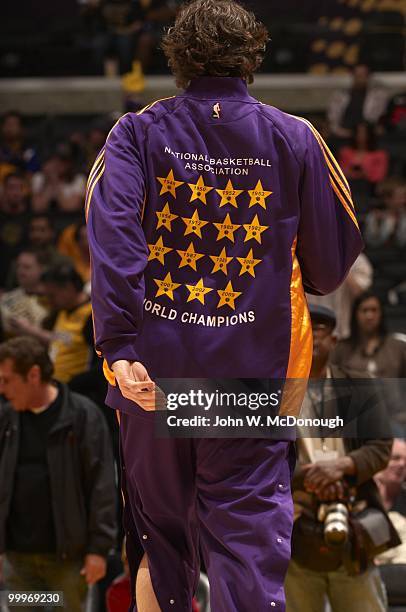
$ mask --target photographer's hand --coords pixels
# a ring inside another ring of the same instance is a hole
[[[317,493],[330,484],[336,483],[342,479],[344,475],[355,474],[355,465],[353,461],[350,457],[346,456],[345,457],[341,457],[336,460],[323,460],[310,464],[306,464],[302,467],[305,472],[304,483],[306,490]]]
[[[344,488],[342,482],[338,481],[337,483],[327,485],[318,491],[317,496],[318,499],[323,502],[333,501],[340,500],[344,499]]]

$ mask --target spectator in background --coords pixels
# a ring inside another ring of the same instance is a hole
[[[9,269],[12,262],[27,243],[26,229],[30,215],[30,203],[27,197],[27,190],[25,178],[21,175],[16,173],[11,173],[5,179],[3,193],[0,202],[0,289],[5,287]]]
[[[32,216],[29,222],[28,231],[28,239],[30,247],[38,253],[43,261],[46,261],[48,267],[52,267],[58,263],[67,263],[67,258],[60,254],[56,247],[56,233],[52,218],[49,214],[38,214]]]
[[[15,111],[11,111],[3,115],[1,126],[0,135],[0,184],[5,175],[11,172],[19,170],[20,171],[33,173],[38,171],[40,167],[38,158],[35,149],[27,146],[25,139],[23,123],[21,114]]]
[[[76,270],[79,274],[85,284],[85,291],[90,292],[90,256],[87,235],[86,221],[82,220],[77,223],[69,225],[62,233],[58,242],[58,251],[63,255],[70,258],[74,265]]]
[[[394,439],[390,461],[385,470],[376,474],[375,479],[378,485],[384,505],[387,510],[399,512],[406,518],[406,439]]]
[[[339,160],[341,168],[348,179],[353,180],[364,180],[374,184],[386,178],[388,170],[389,160],[389,154],[384,150],[376,150],[374,127],[364,121],[356,126],[350,146],[342,148],[339,153]]]
[[[356,506],[374,509],[380,516],[389,535],[386,545],[390,548],[400,543],[395,530],[382,505],[373,476],[387,466],[392,445],[391,433],[383,407],[377,403],[373,389],[357,385],[351,371],[329,364],[330,356],[336,341],[333,331],[336,323],[334,313],[325,307],[310,306],[314,342],[312,363],[309,383],[300,414],[301,418],[329,418],[339,416],[344,420],[344,429],[334,431],[333,438],[327,427],[310,437],[305,427],[300,428],[300,436],[297,442],[298,460],[293,477],[292,486],[295,514],[292,542],[292,556],[285,583],[287,612],[323,612],[327,597],[333,612],[359,612],[360,604],[369,612],[383,612],[387,610],[384,587],[371,557],[363,558],[363,545],[355,542],[355,528],[349,532],[349,541],[353,543],[352,554],[336,541],[329,544],[324,532],[326,524],[321,517],[324,504],[343,503],[348,509],[350,492],[354,492]]]
[[[352,84],[349,90],[335,92],[332,97],[327,112],[331,133],[335,136],[342,138],[351,138],[354,130],[359,123],[366,122],[375,125],[384,113],[387,105],[387,95],[384,90],[371,82],[370,73],[368,66],[361,64],[354,67]]]
[[[136,59],[140,62],[144,74],[148,73],[151,67],[154,49],[158,48],[164,29],[175,18],[177,10],[177,5],[180,4],[179,0],[139,0],[138,4],[142,11],[141,18],[144,24],[141,32],[138,37],[135,54]]]
[[[41,326],[48,313],[41,298],[40,282],[44,269],[43,261],[35,251],[29,250],[24,250],[18,255],[16,263],[16,275],[18,287],[3,294],[0,299],[0,310],[2,321],[3,332],[7,335],[15,335],[19,334],[24,330],[26,325],[33,326]]]
[[[406,412],[404,404],[404,384],[396,379],[406,378],[406,342],[399,337],[387,332],[385,323],[382,303],[377,295],[371,290],[360,295],[354,302],[351,319],[351,333],[350,337],[339,342],[332,356],[332,363],[358,373],[362,376],[380,379],[377,383],[383,392],[388,414],[390,418],[394,435],[404,435],[406,431]]]
[[[143,71],[147,72],[150,68],[153,51],[157,48],[163,32],[164,26],[169,24],[176,14],[177,0],[88,0],[82,10],[83,21],[87,29],[91,31],[91,46],[94,57],[94,62],[99,66],[104,64],[104,72],[108,76],[127,73],[131,71],[134,60],[138,60]]]
[[[69,382],[76,376],[90,369],[96,358],[94,346],[92,312],[90,299],[83,289],[83,281],[72,265],[61,265],[47,271],[42,278],[46,294],[51,306],[56,313],[52,327],[52,336],[50,344],[50,354],[54,364],[56,378],[63,382]]]
[[[97,34],[93,39],[93,51],[96,63],[103,65],[106,76],[113,76],[117,74],[117,63],[119,73],[123,74],[130,71],[135,52],[136,36],[143,27],[142,14],[139,5],[143,3],[132,0],[94,0],[89,2],[86,10],[88,20],[91,13],[93,22],[97,19],[102,25]]]
[[[402,248],[406,246],[406,185],[405,181],[399,178],[393,177],[384,182],[378,189],[382,204],[378,207],[367,214],[364,231],[364,238],[367,245],[375,248],[390,245],[396,246]]]
[[[81,612],[87,585],[93,585],[106,574],[106,557],[110,549],[115,546],[116,526],[116,493],[114,467],[108,431],[97,407],[86,398],[72,392],[64,385],[52,379],[53,367],[45,347],[33,338],[20,337],[0,344],[0,390],[7,401],[0,404],[0,471],[2,490],[0,505],[0,555],[5,555],[3,576],[6,588],[18,591],[63,591],[65,609],[74,612]]]
[[[397,531],[402,542],[402,545],[382,553],[377,559],[378,564],[406,564],[406,441],[403,439],[395,439],[393,446],[390,460],[386,469],[376,474],[375,478],[385,509],[389,512],[389,516]]]
[[[38,214],[32,216],[29,223],[28,236],[29,242],[32,247],[37,249],[45,254],[51,253],[53,248],[55,248],[55,238],[56,240],[55,230],[51,216],[47,214]]]
[[[354,301],[351,319],[351,334],[349,338],[339,341],[332,357],[334,363],[354,371],[382,378],[406,378],[406,342],[403,341],[387,332],[385,323],[382,303],[378,296],[371,290],[363,293]]]
[[[34,212],[38,213],[53,210],[58,212],[67,213],[77,212],[83,208],[84,195],[86,184],[86,179],[84,175],[75,171],[74,157],[70,145],[64,144],[59,146],[58,151],[47,159],[43,165],[42,171],[34,175],[32,181],[32,207]]]
[[[367,290],[371,287],[373,278],[373,267],[365,254],[361,253],[351,268],[348,275],[341,286],[333,292],[325,296],[306,295],[308,304],[323,305],[331,309],[336,314],[336,325],[335,334],[338,339],[347,338],[350,334],[350,323],[352,307],[354,301],[359,295]]]
[[[30,217],[28,228],[28,238],[27,242],[28,248],[36,253],[41,261],[46,264],[48,268],[60,263],[68,263],[69,259],[58,252],[55,243],[55,230],[51,216],[45,213],[43,214],[37,214]],[[11,289],[17,285],[16,270],[16,260],[11,263],[7,277],[6,288]]]
[[[76,376],[88,371],[94,363],[96,356],[93,346],[93,334],[92,311],[89,297],[83,290],[83,281],[71,264],[61,264],[47,270],[41,278],[52,314],[45,323],[44,328],[25,323],[20,326],[21,332],[35,337],[49,347],[51,358],[54,364],[55,377],[62,382],[68,383]]]
[[[7,175],[4,179],[2,196],[0,201],[1,205],[1,213],[8,216],[21,215],[28,212],[30,209],[30,204],[28,196],[28,189],[26,180],[23,174],[15,172]]]

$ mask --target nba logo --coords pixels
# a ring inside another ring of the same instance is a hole
[[[221,107],[220,109],[220,104],[217,102],[214,106],[213,104],[213,109],[212,118],[219,119],[220,117]]]

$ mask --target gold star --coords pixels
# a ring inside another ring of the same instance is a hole
[[[258,180],[256,187],[252,190],[248,190],[248,194],[250,195],[250,199],[249,208],[255,205],[259,205],[265,209],[266,209],[265,199],[273,193],[272,191],[265,191],[262,185],[261,180]]]
[[[186,225],[186,229],[184,235],[187,235],[191,233],[195,233],[197,235],[202,239],[201,230],[208,222],[200,219],[196,209],[191,218],[182,218],[182,219]]]
[[[161,211],[157,211],[156,214],[158,218],[157,229],[158,229],[162,226],[171,231],[171,225],[172,221],[178,217],[178,216],[171,213],[168,202]]]
[[[174,175],[173,170],[170,170],[166,178],[161,177],[157,177],[157,179],[162,185],[159,195],[161,195],[167,192],[171,193],[171,195],[176,199],[176,189],[181,185],[185,183],[174,179]]]
[[[164,246],[162,236],[160,236],[155,244],[148,244],[150,251],[148,259],[148,262],[157,258],[160,263],[165,264],[164,259],[165,255],[173,249]]]
[[[218,235],[216,240],[218,241],[223,238],[227,238],[234,243],[234,233],[237,229],[241,227],[241,225],[236,225],[231,223],[230,215],[228,213],[224,219],[223,223],[214,223],[215,226],[219,231]]]
[[[154,281],[158,286],[158,290],[155,297],[160,297],[158,296],[164,295],[168,296],[172,300],[174,300],[173,292],[181,285],[172,281],[171,275],[169,271],[163,280],[159,279],[154,279]]]
[[[243,292],[238,292],[233,289],[231,281],[230,280],[224,290],[216,290],[220,297],[220,299],[218,303],[217,308],[224,306],[228,306],[235,311],[235,301]]]
[[[263,260],[253,258],[253,249],[250,250],[246,257],[242,258],[237,257],[237,259],[241,265],[241,269],[239,275],[240,276],[246,273],[248,273],[255,278],[255,274],[254,267]]]
[[[181,261],[179,265],[179,269],[185,266],[190,266],[193,270],[197,271],[196,262],[200,259],[206,255],[195,252],[193,243],[191,242],[186,251],[178,250],[177,251],[181,258]]]
[[[203,178],[204,177],[200,176],[196,184],[192,184],[188,183],[189,186],[192,191],[192,196],[191,194],[190,202],[191,202],[197,199],[201,200],[202,203],[207,204],[206,199],[206,195],[209,191],[213,189],[213,187],[207,186],[204,183]]]
[[[235,190],[230,179],[228,181],[225,189],[223,190],[216,189],[216,192],[221,196],[221,200],[219,206],[221,207],[229,204],[238,209],[236,198],[244,191],[242,190]]]
[[[204,305],[205,303],[205,295],[214,289],[208,287],[204,287],[203,283],[203,279],[201,278],[196,285],[186,285],[187,289],[191,292],[186,302],[189,302],[196,299]]]
[[[224,246],[219,256],[211,256],[210,254],[210,257],[214,263],[215,264],[211,272],[212,273],[216,273],[214,272],[220,271],[227,275],[227,264],[234,258],[232,257],[228,257],[226,251],[225,247]]]
[[[250,224],[245,224],[243,226],[247,233],[244,242],[251,240],[249,239],[254,239],[261,244],[261,235],[265,230],[269,228],[269,226],[260,226],[258,216],[257,214],[253,219]]]

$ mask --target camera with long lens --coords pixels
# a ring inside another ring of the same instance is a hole
[[[320,504],[318,511],[318,520],[324,524],[323,531],[323,535],[326,545],[332,548],[339,548],[345,545],[349,537],[349,511],[346,504],[339,502],[334,502],[329,504]]]

